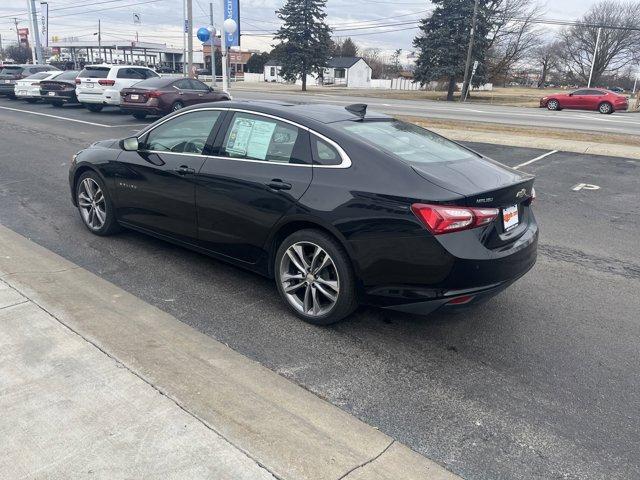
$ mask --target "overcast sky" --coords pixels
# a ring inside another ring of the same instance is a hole
[[[133,40],[137,29],[140,41],[164,43],[178,47],[182,46],[181,22],[182,16],[182,0],[49,0],[50,15],[49,34],[61,37],[77,36],[83,39],[90,40],[97,29],[97,19],[101,18],[103,38],[117,40]],[[328,23],[335,29],[334,36],[345,37],[350,36],[361,47],[374,47],[388,52],[399,47],[408,52],[412,49],[411,42],[417,31],[410,23],[424,16],[431,7],[430,2],[413,0],[327,0]],[[284,0],[240,0],[242,32],[248,33],[241,39],[243,48],[269,50],[274,42],[268,34],[279,26],[274,12],[283,5]],[[0,34],[5,45],[16,38],[13,16],[18,17],[20,27],[28,27],[26,8],[27,0],[0,0]],[[557,19],[576,19],[597,0],[549,0],[546,4],[547,17]],[[194,18],[194,32],[198,27],[208,24],[209,0],[193,0]],[[410,24],[374,30],[363,28],[373,23],[406,22]],[[142,23],[134,26],[132,17],[134,12],[141,15]],[[214,4],[214,10],[219,14],[223,0],[217,0]],[[268,36],[248,35],[262,33]]]

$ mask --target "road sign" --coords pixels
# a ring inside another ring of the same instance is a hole
[[[141,22],[141,18],[139,13],[133,13],[133,23],[136,24],[140,24]]]
[[[479,65],[479,62],[476,60],[473,65],[472,74],[473,75],[475,74],[477,69]]]

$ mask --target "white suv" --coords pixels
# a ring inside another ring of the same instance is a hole
[[[154,70],[145,67],[126,65],[113,65],[104,64],[100,65],[87,65],[76,78],[76,94],[78,101],[92,111],[98,112],[106,105],[120,106],[120,91],[143,80],[159,76]]]

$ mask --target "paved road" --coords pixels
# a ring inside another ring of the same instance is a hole
[[[174,315],[182,321],[293,380],[468,479],[640,479],[640,321],[640,254],[638,248],[640,217],[637,185],[640,161],[557,153],[520,168],[537,175],[537,214],[542,230],[539,262],[531,272],[492,301],[466,314],[417,317],[362,307],[350,320],[329,328],[311,327],[287,313],[270,281],[203,256],[133,232],[105,239],[88,234],[70,203],[66,177],[71,154],[97,139],[129,135],[139,122],[114,112],[92,113],[76,109],[55,109],[0,100],[0,106],[69,117],[82,123],[0,108],[0,222]],[[537,150],[473,145],[506,164],[518,165],[546,153]],[[579,183],[597,184],[599,190],[570,190]]]
[[[339,105],[346,105],[354,103],[366,103],[373,109],[395,115],[407,115],[437,119],[459,120],[483,123],[495,123],[563,129],[583,130],[601,133],[615,133],[637,135],[640,131],[640,113],[632,112],[618,112],[611,115],[602,115],[596,112],[563,110],[559,112],[551,112],[543,109],[477,104],[448,103],[439,101],[386,99],[378,97],[346,96],[342,95],[318,93],[300,93],[257,91],[250,91],[247,86],[231,90],[235,99],[266,99],[291,102],[312,102],[333,103]]]

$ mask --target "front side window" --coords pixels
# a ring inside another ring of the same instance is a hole
[[[295,149],[299,134],[299,129],[291,124],[266,117],[244,113],[235,113],[229,126],[222,147],[221,155],[230,157],[284,163],[306,163],[301,160],[301,156],[296,153]]]
[[[360,121],[356,122],[348,121],[334,124],[347,132],[387,153],[409,162],[418,164],[464,160],[477,157],[474,153],[432,132],[412,124],[396,120],[386,121]]]
[[[588,95],[589,90],[579,90],[574,92],[573,91],[573,95]]]
[[[142,144],[142,150],[162,152],[183,153],[202,154],[205,146],[213,128],[220,115],[220,111],[209,110],[201,111],[184,114],[176,117],[162,124],[148,133]]]

